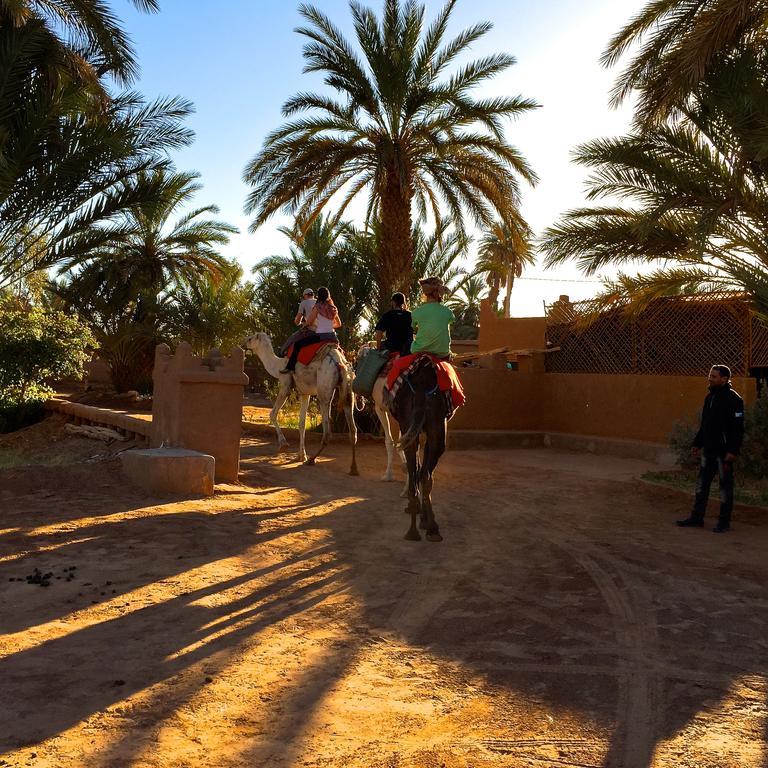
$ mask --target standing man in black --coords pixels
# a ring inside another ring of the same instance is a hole
[[[719,478],[720,498],[720,511],[717,524],[713,530],[716,534],[729,531],[734,497],[734,464],[741,447],[744,431],[744,401],[732,388],[730,383],[731,371],[726,365],[714,365],[708,374],[709,392],[703,406],[700,427],[692,445],[692,454],[701,460],[692,514],[686,519],[677,521],[677,525],[684,527],[702,527],[711,484],[716,474]]]
[[[377,345],[379,349],[397,352],[401,355],[410,355],[412,341],[414,336],[413,331],[411,314],[407,309],[405,297],[402,293],[394,293],[391,298],[391,309],[382,315],[375,327]]]

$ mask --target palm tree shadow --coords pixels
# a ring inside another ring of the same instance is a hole
[[[155,570],[139,575],[131,589],[159,582],[192,567],[209,566],[262,544],[275,544],[283,536],[318,530],[330,534],[319,547],[301,550],[282,561],[206,585],[39,644],[0,660],[0,675],[19,706],[0,712],[1,748],[12,749],[56,735],[117,702],[138,694],[148,721],[165,720],[206,683],[181,675],[207,659],[235,660],[239,648],[258,633],[305,612],[311,616],[328,597],[344,590],[352,595],[363,631],[381,633],[433,658],[448,660],[455,684],[478,683],[538,703],[559,723],[588,722],[605,737],[586,747],[602,754],[602,766],[648,767],[658,744],[686,729],[702,710],[726,699],[736,681],[745,675],[767,676],[768,660],[763,650],[738,651],[738,627],[766,620],[754,610],[760,597],[739,573],[704,574],[699,556],[679,557],[667,568],[663,548],[677,546],[672,539],[642,548],[629,521],[626,547],[616,546],[617,537],[593,535],[590,519],[563,539],[534,524],[539,508],[590,504],[589,494],[578,499],[552,477],[542,479],[543,492],[510,494],[502,487],[510,521],[462,517],[466,509],[482,510],[489,496],[466,479],[440,475],[435,502],[448,534],[440,546],[401,541],[407,522],[390,486],[373,485],[367,480],[344,480],[355,500],[312,515],[315,499],[335,500],[333,490],[316,494],[318,472],[340,473],[334,461],[316,471],[278,466],[258,473],[272,478],[272,488],[293,487],[301,502],[280,511],[241,510],[163,515],[164,536]],[[306,670],[304,683],[284,694],[277,740],[244,744],[241,755],[255,762],[293,760],[330,686],[348,673],[359,649],[359,637],[355,635],[350,646],[327,656],[325,666]],[[124,542],[140,542],[156,534],[147,517],[110,522],[95,520],[70,535],[90,534],[83,543],[71,542],[65,556],[93,557],[90,547],[106,551],[106,558],[132,558]],[[102,764],[139,752],[131,732],[109,745]],[[659,501],[656,497],[639,498],[635,488],[617,484],[613,490],[617,506]],[[537,745],[522,739],[516,748],[521,757],[537,758]],[[513,726],[485,745],[490,751],[506,749],[502,736],[515,737]],[[67,612],[55,605],[40,617],[44,622]],[[673,581],[687,584],[685,600],[668,587]],[[190,551],[183,562],[174,557],[180,546]],[[251,452],[267,457],[271,449],[262,445]],[[521,478],[511,468],[508,481],[512,487]],[[230,591],[236,596],[222,603],[219,596]],[[663,509],[652,524],[662,525]]]

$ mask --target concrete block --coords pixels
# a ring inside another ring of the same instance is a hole
[[[210,496],[214,493],[215,460],[213,456],[186,449],[172,448],[133,449],[121,454],[122,468],[126,477],[137,485],[154,494],[161,495]]]

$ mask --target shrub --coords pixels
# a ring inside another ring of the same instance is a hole
[[[768,477],[768,397],[763,396],[745,411],[745,436],[739,460],[739,469],[748,477],[760,479]],[[669,439],[670,446],[675,453],[676,462],[684,469],[697,467],[697,461],[691,457],[690,449],[699,426],[689,421],[678,421],[673,425]]]
[[[747,411],[745,415],[746,421],[746,433],[740,463],[744,473],[759,479],[768,478],[768,396],[764,395],[756,401]]]
[[[697,461],[691,456],[691,447],[696,434],[698,430],[698,425],[688,421],[678,421],[673,424],[669,438],[669,444],[675,454],[675,460],[678,465],[685,469],[693,468],[697,465]]]
[[[23,306],[9,298],[0,298],[0,416],[0,432],[19,428],[39,418],[42,412],[42,404],[52,392],[49,382],[54,379],[82,375],[84,366],[88,359],[87,347],[93,344],[93,338],[83,323],[75,317],[59,312],[48,312],[38,307]]]

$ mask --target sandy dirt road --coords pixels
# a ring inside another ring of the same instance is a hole
[[[736,531],[727,537],[676,528],[670,523],[686,509],[686,498],[633,480],[640,464],[542,451],[457,452],[446,456],[437,476],[435,500],[444,543],[408,543],[398,484],[382,484],[383,447],[363,445],[360,478],[346,476],[347,446],[334,443],[327,460],[313,468],[300,467],[259,439],[244,439],[241,486],[220,486],[212,500],[165,503],[122,484],[116,462],[4,469],[0,478],[0,766],[177,768],[186,766],[352,768],[448,768],[618,766],[625,768],[765,768],[768,764],[768,520],[758,511],[736,513]],[[49,587],[30,586],[24,578],[35,570],[52,574]]]

